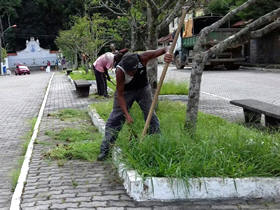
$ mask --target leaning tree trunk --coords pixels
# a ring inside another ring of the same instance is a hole
[[[147,10],[147,14],[148,32],[148,49],[151,50],[156,50],[158,47],[157,38],[158,40],[158,35],[157,26],[155,23],[157,18],[156,18],[153,16],[151,8],[148,6]],[[155,92],[157,87],[157,67],[158,63],[157,59],[152,59],[154,60],[150,60],[147,66],[147,70],[149,82],[151,86],[152,90],[152,92],[153,96]]]
[[[238,36],[234,35],[229,37],[225,40],[214,46],[210,50],[203,49],[206,42],[207,35],[212,31],[218,28],[236,14],[246,8],[250,5],[255,3],[258,0],[248,0],[240,6],[235,9],[231,11],[221,19],[209,26],[205,28],[201,31],[194,47],[194,52],[193,69],[191,75],[189,93],[189,98],[187,107],[186,122],[185,121],[186,128],[188,128],[191,134],[195,134],[196,127],[198,108],[200,92],[201,79],[204,67],[208,59],[211,54],[217,54],[223,52],[226,48],[230,47],[233,41],[238,39],[242,37],[247,31],[248,26],[247,26],[236,34],[240,34]],[[258,26],[264,25],[259,23]],[[274,15],[276,15],[277,9],[276,11]],[[249,26],[253,24],[252,22]]]
[[[187,106],[186,117],[185,126],[189,131],[192,134],[194,134],[196,127],[197,118],[199,101],[200,95],[200,91],[202,75],[204,68],[205,64],[204,60],[207,58],[203,57],[203,53],[197,52],[194,56],[192,67],[191,77],[190,78],[189,93],[188,97],[189,97]]]

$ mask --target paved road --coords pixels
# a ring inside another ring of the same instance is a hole
[[[231,100],[248,98],[252,98],[277,105],[280,105],[280,90],[279,86],[280,82],[280,73],[264,72],[258,71],[240,70],[234,71],[220,70],[218,71],[205,71],[203,74],[201,88],[200,109],[208,113],[218,115],[232,121],[239,121],[243,120],[242,109],[229,104],[230,99]],[[187,68],[183,70],[178,70],[172,65],[167,72],[165,81],[175,80],[178,81],[189,81],[191,70]],[[162,66],[159,66],[159,75],[161,74]]]
[[[5,209],[9,207],[12,194],[11,191],[11,177],[10,177],[12,169],[16,168],[17,163],[19,158],[24,140],[22,138],[30,129],[30,125],[28,121],[37,115],[44,96],[45,89],[51,75],[39,72],[30,75],[14,76],[0,76],[0,108],[1,106],[0,115],[0,166],[0,209]]]

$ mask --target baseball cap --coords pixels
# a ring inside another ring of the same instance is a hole
[[[130,72],[128,71],[133,71],[137,70],[138,65],[139,61],[138,55],[136,54],[125,54],[122,58],[118,65],[122,67],[125,71]]]

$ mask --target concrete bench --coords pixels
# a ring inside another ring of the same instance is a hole
[[[89,92],[91,84],[92,83],[90,83],[86,80],[74,80],[74,85],[75,83],[76,90],[79,96],[83,97],[87,97],[89,96]]]
[[[72,69],[67,69],[66,72],[67,76],[68,74],[69,76],[72,71]]]
[[[279,128],[280,126],[280,106],[275,105],[260,101],[252,99],[245,99],[241,100],[234,100],[230,101],[231,104],[242,107],[244,112],[245,121],[246,123],[255,124],[260,124],[261,120],[261,114],[264,114],[265,118],[265,126],[273,128]]]

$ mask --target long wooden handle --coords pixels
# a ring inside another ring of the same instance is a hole
[[[158,100],[158,96],[161,88],[167,71],[169,66],[169,63],[165,63],[162,74],[161,75],[160,80],[157,87],[153,100],[152,104],[150,108],[148,116],[145,123],[145,126],[142,133],[142,140],[145,135],[146,135],[151,119],[153,113]],[[183,8],[182,14],[174,39],[170,48],[169,51],[170,54],[173,54],[174,48],[175,50],[176,43],[178,39],[181,29],[184,23],[185,17],[190,7],[186,8]]]

